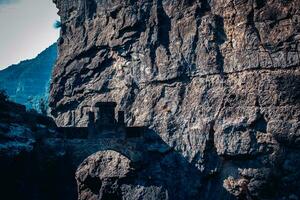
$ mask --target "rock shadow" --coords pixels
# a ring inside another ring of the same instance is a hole
[[[204,191],[212,190],[205,184],[210,182],[196,166],[192,164],[182,155],[171,147],[153,130],[144,127],[144,135],[141,137],[125,139],[123,149],[119,149],[114,147],[109,147],[103,151],[90,155],[79,167],[76,171],[88,170],[83,177],[77,178],[79,199],[85,199],[87,196],[99,199],[108,199],[113,196],[113,199],[122,199],[130,197],[129,199],[192,199],[199,199],[207,197]],[[130,170],[125,177],[114,177],[104,178],[100,175],[99,169],[112,170],[115,174],[126,170],[117,166],[114,171],[111,166],[107,166],[102,160],[93,161],[91,165],[86,163],[96,154],[103,154],[110,149],[126,157],[130,162]],[[223,196],[227,196],[225,192]],[[125,150],[128,147],[129,151]],[[227,199],[230,199],[229,194]]]

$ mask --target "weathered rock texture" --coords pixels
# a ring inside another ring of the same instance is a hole
[[[228,198],[273,199],[299,198],[300,134],[300,69],[299,65],[300,35],[300,0],[268,0],[264,1],[252,0],[202,0],[140,0],[136,1],[122,0],[86,0],[55,0],[62,23],[61,36],[59,40],[59,58],[53,74],[50,102],[52,113],[59,125],[72,125],[81,126],[86,124],[85,107],[99,101],[117,101],[121,110],[126,110],[127,125],[146,125],[159,135],[169,146],[173,148],[200,173],[185,181],[201,180],[194,196],[188,190],[185,194],[196,199],[224,199]],[[169,194],[182,193],[183,188],[166,187]],[[169,185],[157,179],[156,184]],[[183,195],[176,199],[184,199]]]
[[[107,151],[105,152],[100,152],[93,155],[86,159],[79,167],[76,173],[77,181],[78,183],[79,199],[83,200],[96,199],[122,199],[123,196],[125,200],[126,199],[139,199],[143,198],[154,199],[165,199],[166,195],[165,191],[158,187],[152,187],[154,186],[147,187],[140,185],[139,187],[126,184],[126,179],[132,179],[133,174],[133,170],[130,165],[132,165],[131,161],[124,156],[114,151]]]

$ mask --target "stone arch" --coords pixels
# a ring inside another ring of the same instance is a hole
[[[113,151],[117,152],[122,155],[123,155],[133,162],[137,162],[141,160],[143,155],[143,151],[137,147],[136,143],[126,142],[116,139],[107,139],[101,138],[103,139],[93,140],[78,140],[68,141],[67,146],[68,151],[74,167],[75,169],[86,159],[90,156],[98,152],[105,151]]]

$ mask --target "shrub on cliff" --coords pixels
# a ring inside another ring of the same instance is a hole
[[[0,90],[0,102],[7,102],[8,100],[8,96],[5,90]]]
[[[47,101],[45,99],[41,98],[39,102],[39,107],[41,114],[42,114],[46,116],[47,114]]]

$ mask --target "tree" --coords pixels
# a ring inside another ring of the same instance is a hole
[[[3,102],[7,102],[9,97],[8,96],[5,90],[0,90],[0,101]]]
[[[56,20],[53,25],[54,28],[56,29],[61,28],[62,24],[60,21]]]
[[[47,115],[47,107],[46,100],[42,98],[41,98],[39,102],[39,107],[40,111],[43,115]]]

